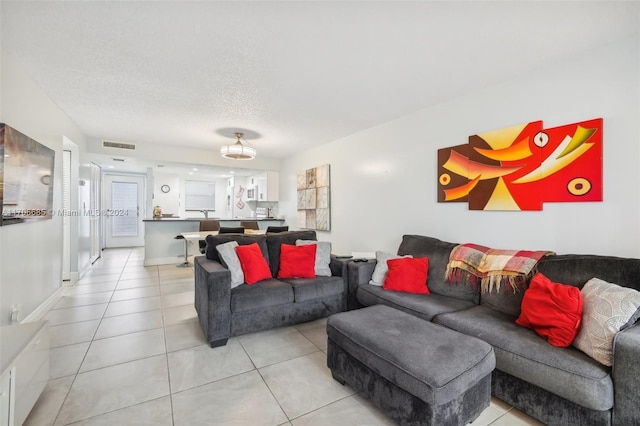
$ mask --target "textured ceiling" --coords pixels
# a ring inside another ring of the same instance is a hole
[[[262,156],[281,159],[298,151],[345,136],[504,79],[527,70],[552,64],[555,58],[576,54],[638,33],[639,2],[483,2],[323,1],[307,2],[119,1],[115,2],[5,1],[0,2],[2,49],[62,108],[89,138],[177,145],[211,149],[230,142],[234,129],[248,129],[258,135],[249,141]]]

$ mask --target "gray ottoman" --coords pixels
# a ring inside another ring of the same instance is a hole
[[[402,424],[439,425],[464,425],[475,420],[490,403],[491,393],[491,373],[495,367],[495,358],[492,346],[478,339],[429,322],[384,305],[376,305],[367,308],[335,314],[327,320],[328,345],[327,362],[334,378],[342,384],[346,383],[369,399],[389,416]]]

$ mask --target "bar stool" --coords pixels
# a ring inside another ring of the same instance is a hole
[[[241,220],[240,225],[246,229],[257,230],[259,230],[259,226],[257,221],[242,221]]]
[[[180,239],[184,240],[185,251],[184,256],[184,260],[183,262],[176,265],[178,267],[190,267],[191,265],[188,260],[188,240],[184,238],[185,237],[181,235],[177,235],[174,239],[180,240]]]

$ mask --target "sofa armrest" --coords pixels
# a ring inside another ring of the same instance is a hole
[[[640,344],[640,324],[618,332],[614,340],[613,355],[614,358],[613,363],[612,378],[614,383],[614,392],[613,425],[623,425],[640,424],[640,412],[637,400],[640,383]]]
[[[348,310],[364,307],[358,302],[356,293],[359,285],[368,284],[372,277],[377,261],[375,259],[371,259],[364,262],[358,262],[350,261],[348,264]]]
[[[199,256],[194,259],[195,267],[195,306],[199,320],[208,341],[212,347],[224,345],[230,336],[231,322],[231,272],[218,261],[208,259],[204,256]]]
[[[330,263],[329,265],[331,270],[332,276],[342,277],[344,286],[343,297],[343,306],[342,310],[344,311],[348,309],[348,271],[347,267],[348,261],[344,259],[340,259],[335,255],[331,253],[330,259]]]
[[[333,276],[347,277],[347,260],[338,258],[337,255],[331,254],[330,257],[330,263],[329,265]]]

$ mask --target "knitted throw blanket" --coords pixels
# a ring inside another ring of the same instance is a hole
[[[464,283],[474,285],[480,282],[482,294],[490,292],[495,288],[499,292],[502,283],[508,283],[514,292],[518,291],[521,285],[525,284],[536,272],[536,267],[538,263],[544,256],[555,253],[546,251],[505,250],[495,249],[470,243],[456,246],[451,252],[446,271],[446,280],[450,283]]]

